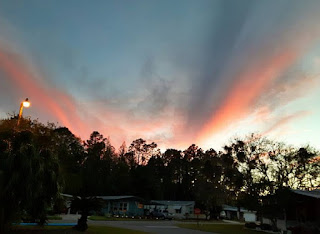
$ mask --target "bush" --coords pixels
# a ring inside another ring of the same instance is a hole
[[[252,222],[248,223],[245,223],[245,227],[247,228],[254,229],[258,226],[254,223]]]

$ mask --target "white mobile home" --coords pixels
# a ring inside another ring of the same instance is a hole
[[[158,210],[162,212],[164,211],[170,213],[168,214],[172,214],[174,218],[180,219],[184,219],[190,217],[190,215],[193,215],[194,211],[195,202],[193,201],[177,201],[157,200],[152,200],[150,203],[145,205],[144,208],[149,211]]]

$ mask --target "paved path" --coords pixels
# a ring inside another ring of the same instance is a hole
[[[181,228],[175,225],[179,223],[175,221],[93,221],[89,220],[87,224],[103,225],[117,227],[130,229],[135,230],[143,231],[148,233],[169,234],[205,234],[209,232],[205,232],[196,230]]]

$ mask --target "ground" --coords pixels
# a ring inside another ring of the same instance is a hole
[[[77,231],[73,229],[71,228],[73,227],[62,227],[50,226],[48,227],[14,227],[13,230],[10,230],[10,234],[31,234],[35,233],[44,234],[59,234],[57,233],[66,234],[80,234],[85,232],[83,232]],[[122,228],[111,227],[105,226],[89,226],[88,230],[84,233],[89,234],[103,234],[107,233],[120,234],[142,234],[145,232],[134,230],[130,230]]]
[[[202,221],[198,223],[194,221],[160,220],[124,220],[118,219],[117,221],[103,220],[99,220],[88,220],[89,229],[85,233],[91,234],[110,233],[120,234],[123,233],[134,233],[139,234],[143,233],[188,234],[199,234],[212,233],[229,234],[233,233],[242,234],[251,234],[262,233],[253,230],[245,229],[243,223],[236,222],[208,221]],[[60,227],[52,226],[43,228],[33,227],[23,227],[16,227],[14,231],[9,233],[24,233],[28,234],[35,233],[48,233],[52,234],[61,233],[69,234],[82,233],[74,230],[70,227]],[[67,216],[60,220],[50,220],[50,223],[67,223],[71,224],[76,222],[77,216],[72,217],[72,216]],[[70,220],[70,217],[74,218]]]
[[[202,234],[206,233],[206,232],[179,227],[176,225],[181,222],[174,221],[164,220],[155,220],[151,221],[147,221],[149,222],[143,221],[89,221],[89,226],[92,225],[103,225],[115,227],[120,227],[129,229],[142,231],[147,233],[170,234]]]
[[[96,221],[149,221],[153,219],[148,219],[144,218],[140,219],[136,218],[132,218],[126,217],[128,218],[122,217],[114,217],[98,216],[92,216],[88,217],[89,220]]]
[[[177,225],[182,228],[187,228],[195,230],[199,230],[207,232],[225,234],[235,234],[233,233],[242,234],[255,234],[259,233],[261,234],[261,232],[248,229],[247,230],[244,226],[244,224],[198,224],[200,225],[194,224],[188,224],[185,223]]]

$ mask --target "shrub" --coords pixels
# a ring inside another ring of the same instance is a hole
[[[257,226],[255,223],[251,222],[247,223],[245,223],[245,226],[246,228],[255,229]]]
[[[261,224],[260,227],[262,230],[271,230],[272,228],[270,224]]]

